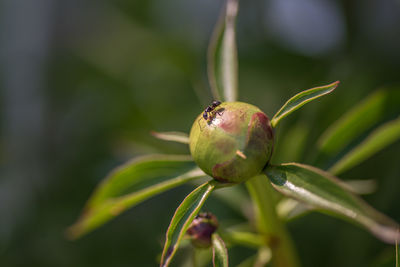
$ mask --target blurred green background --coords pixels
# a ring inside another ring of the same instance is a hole
[[[75,221],[93,189],[112,168],[134,156],[149,153],[189,153],[184,145],[159,141],[149,135],[150,130],[189,132],[193,120],[212,99],[208,85],[206,71],[206,46],[224,1],[166,0],[104,0],[36,1],[4,0],[0,5],[1,48],[0,217],[0,266],[157,266],[156,259],[161,251],[167,226],[177,205],[192,188],[188,185],[158,196],[136,207],[94,232],[75,242],[67,241],[64,236],[65,229]],[[237,33],[239,56],[240,100],[257,105],[271,117],[289,97],[301,90],[339,80],[341,84],[334,93],[305,107],[284,121],[278,130],[274,162],[295,161],[313,164],[325,169],[336,160],[315,161],[315,142],[323,131],[350,108],[378,88],[388,86],[400,91],[400,0],[253,0],[240,2]],[[318,214],[310,214],[288,224],[304,266],[394,266],[394,247],[382,243],[365,231],[340,220]],[[344,179],[376,179],[378,186],[377,191],[365,198],[371,205],[400,222],[400,145],[398,141],[352,170],[340,176]],[[205,208],[215,212],[222,221],[242,221],[235,212],[224,207],[219,200],[212,197]],[[232,266],[252,254],[251,250],[235,248],[229,252]],[[396,117],[400,112],[400,102],[397,108],[376,125]],[[295,135],[303,132],[300,142]]]

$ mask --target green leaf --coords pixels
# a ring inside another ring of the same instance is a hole
[[[291,198],[283,198],[277,205],[276,209],[279,217],[287,221],[289,221],[300,217],[316,209],[315,208],[302,202],[299,202]],[[346,187],[346,189],[353,193],[362,195],[366,194],[370,194],[376,191],[377,184],[375,180],[347,180],[342,182],[342,185]]]
[[[215,187],[217,183],[213,180],[198,187],[187,196],[176,210],[174,215],[171,221],[166,234],[166,241],[164,246],[163,253],[161,261],[160,266],[164,267],[168,267],[178,247],[180,241],[187,229],[190,224],[203,205],[206,200]]]
[[[307,103],[324,95],[331,93],[338,85],[340,81],[336,81],[328,85],[317,87],[303,91],[297,94],[288,100],[274,116],[271,121],[272,127],[276,127],[279,124],[280,120],[287,116]]]
[[[238,97],[238,65],[236,41],[235,25],[238,8],[238,0],[227,0],[226,8],[223,11],[216,26],[209,45],[208,54],[208,75],[214,98],[223,101],[230,101],[228,102],[236,101]]]
[[[265,169],[266,174],[270,180],[274,188],[285,195],[315,207],[319,210],[329,214],[339,216],[364,227],[381,240],[390,243],[395,243],[396,236],[399,237],[397,232],[398,224],[374,209],[361,199],[347,190],[340,180],[328,173],[314,167],[296,163],[289,163],[276,166],[270,166]]]
[[[227,249],[224,242],[218,234],[213,234],[212,238],[213,248],[213,266],[216,267],[228,267],[228,254]]]
[[[155,137],[162,140],[169,141],[180,142],[178,143],[188,144],[189,142],[189,135],[185,133],[179,132],[158,132],[152,131],[151,134]]]
[[[331,173],[338,174],[342,173],[347,170],[348,170],[364,161],[376,153],[394,142],[400,138],[400,117],[396,119],[386,123],[375,130],[361,143],[345,155],[336,163],[329,170]]]
[[[206,176],[201,170],[196,167],[190,156],[166,155],[152,155],[134,159],[111,172],[107,178],[99,185],[88,201],[81,216],[76,223],[67,230],[68,238],[75,239],[97,228],[129,208],[155,195],[185,183],[193,179]]]
[[[397,87],[390,89],[382,89],[375,92],[370,95],[363,101],[356,105],[333,124],[323,133],[318,141],[318,147],[323,152],[330,155],[334,154],[340,151],[348,145],[352,141],[374,125],[386,115],[390,114],[397,111],[400,104],[400,91]]]
[[[314,207],[290,198],[283,198],[277,205],[277,212],[280,218],[285,219],[283,220],[289,221],[293,220],[309,213],[317,209]],[[373,193],[376,189],[376,180],[347,180],[343,181],[342,185],[346,187],[346,189],[355,194],[360,194],[360,195]]]

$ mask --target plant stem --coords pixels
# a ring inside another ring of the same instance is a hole
[[[275,209],[276,205],[273,195],[275,193],[266,176],[264,175],[259,175],[247,181],[246,185],[252,199],[255,210],[258,230],[265,238],[265,244],[272,249],[272,266],[277,267],[294,267],[299,266],[299,261],[295,248],[284,224],[278,217]]]

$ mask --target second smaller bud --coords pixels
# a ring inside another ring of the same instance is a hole
[[[212,213],[208,212],[204,212],[198,214],[188,228],[187,233],[190,237],[193,245],[198,248],[209,248],[212,244],[212,234],[217,230],[218,226],[218,221],[216,217]]]

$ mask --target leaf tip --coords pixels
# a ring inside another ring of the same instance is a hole
[[[339,85],[341,82],[338,80],[332,83],[332,84],[334,87],[335,90]]]
[[[327,92],[329,93],[336,89],[339,85],[341,83],[338,79],[337,81],[333,82],[332,83],[325,86],[323,87],[328,88],[329,88],[331,89]]]

